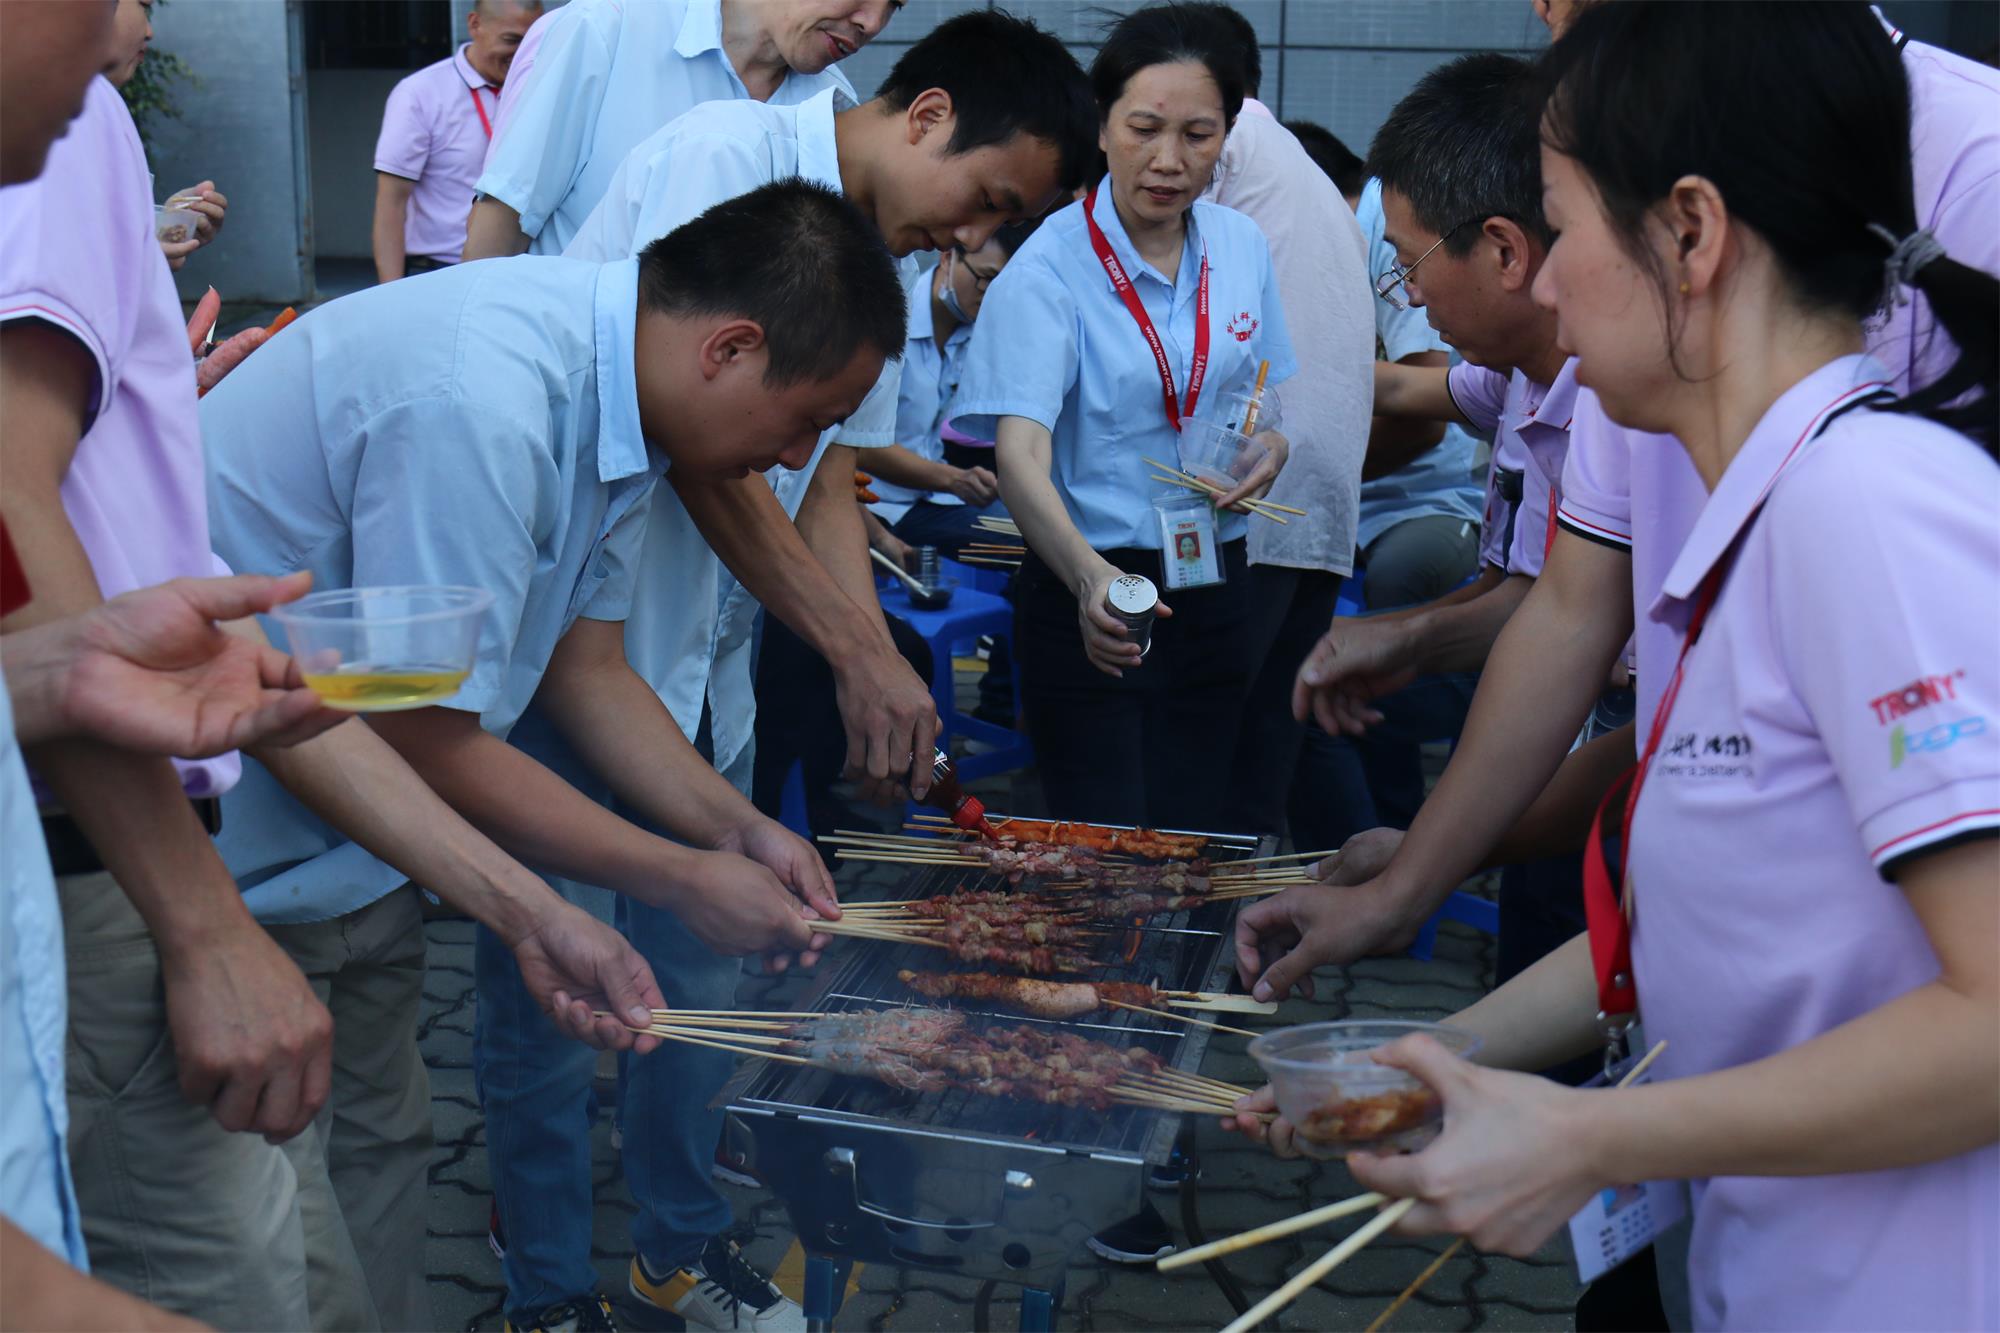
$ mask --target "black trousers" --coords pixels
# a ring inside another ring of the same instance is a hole
[[[832,669],[820,655],[774,616],[765,616],[756,669],[757,720],[752,796],[756,808],[773,819],[780,815],[784,785],[794,762],[801,763],[809,823],[815,833],[829,833],[841,824],[841,804],[830,791],[845,766],[847,740],[838,707]],[[933,656],[926,641],[906,622],[891,614],[885,617],[895,645],[921,678],[932,680]]]
[[[1251,659],[1257,668],[1246,702],[1233,762],[1232,803],[1225,817],[1227,831],[1281,834],[1285,831],[1288,797],[1305,737],[1305,726],[1292,716],[1292,687],[1299,668],[1331,621],[1343,578],[1336,573],[1279,566],[1252,565],[1248,571],[1252,606]]]
[[[1120,569],[1153,578],[1174,615],[1154,620],[1151,649],[1142,664],[1117,679],[1098,670],[1085,655],[1074,596],[1031,552],[1015,581],[1015,648],[1027,731],[1033,741],[1051,813],[1060,818],[1161,827],[1214,828],[1227,814],[1227,792],[1243,704],[1256,668],[1249,633],[1253,609],[1243,539],[1221,548],[1227,581],[1211,588],[1166,590],[1156,550],[1106,550],[1103,555]]]

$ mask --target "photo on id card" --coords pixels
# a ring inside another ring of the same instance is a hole
[[[1168,589],[1183,589],[1214,585],[1224,581],[1216,532],[1215,511],[1205,498],[1191,496],[1184,499],[1161,500],[1154,505],[1160,522],[1163,580]]]

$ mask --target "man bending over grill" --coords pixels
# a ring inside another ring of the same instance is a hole
[[[764,817],[704,762],[624,655],[624,627],[647,500],[663,469],[720,475],[807,460],[824,426],[851,413],[903,341],[904,302],[894,266],[864,218],[830,189],[790,179],[708,209],[632,258],[601,265],[541,256],[456,268],[345,297],[306,316],[202,400],[213,543],[232,566],[278,572],[309,568],[320,588],[464,584],[492,592],[474,667],[456,696],[443,704],[368,718],[438,793],[510,852],[542,871],[609,888],[671,913],[708,947],[728,955],[816,946],[803,908],[837,916],[830,880],[813,848]],[[220,849],[252,898],[285,905],[291,921],[344,917],[393,891],[404,878],[312,817],[259,768],[249,764],[226,809]],[[430,1121],[416,1036],[422,966],[420,946],[397,988],[382,958],[352,955],[392,1013],[366,1016],[369,1045],[395,1048],[414,1111],[393,1141],[371,1141],[335,1112],[331,1170],[370,1173],[373,1197],[422,1208]],[[646,831],[557,776],[524,741],[532,732],[539,751],[569,750],[578,770],[681,843]],[[551,1172],[587,1163],[588,1138],[579,1118],[566,1156]],[[479,956],[482,1025],[493,949],[482,926]],[[516,1028],[549,1022],[523,994]],[[336,1065],[349,1017],[335,1008]],[[349,1219],[358,1241],[383,1219]],[[576,1045],[586,1078],[594,1053]]]

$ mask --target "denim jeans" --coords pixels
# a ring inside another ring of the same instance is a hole
[[[1005,540],[979,527],[977,520],[982,517],[1008,518],[1008,514],[1000,502],[996,501],[986,506],[962,505],[941,505],[925,500],[917,500],[902,517],[888,528],[895,536],[912,546],[933,545],[948,557],[956,558],[968,542],[999,542]]]
[[[509,1310],[534,1310],[588,1293],[598,1285],[592,1260],[591,1092],[597,1052],[560,1035],[526,992],[510,950],[483,926],[476,937],[475,970],[479,1001],[475,1027],[474,1068],[486,1119],[490,1171],[507,1245],[504,1266]],[[628,1060],[621,1103],[623,1176],[638,1207],[630,1231],[635,1248],[656,1266],[676,1267],[695,1258],[708,1238],[729,1226],[732,1209],[713,1184],[711,1169],[724,1113],[708,1106],[730,1075],[734,1058],[725,1052],[669,1043],[650,1055]],[[715,955],[669,914],[620,896],[615,909],[617,925],[652,967],[669,1007],[716,1008],[732,1004],[741,963]]]
[[[474,1073],[486,1120],[489,1167],[507,1248],[503,1267],[510,1311],[533,1311],[589,1293],[598,1285],[591,1256],[593,1187],[589,1135],[595,1116],[596,1051],[561,1035],[528,995],[511,952],[497,936],[480,926],[475,947]],[[635,1247],[655,1266],[676,1267],[696,1257],[708,1238],[728,1228],[733,1213],[710,1175],[724,1113],[708,1107],[733,1071],[733,1056],[699,1047],[668,1043],[649,1055],[621,1062],[622,1169],[637,1208],[630,1232]],[[723,1008],[733,1005],[741,960],[717,956],[670,914],[599,887],[551,877],[550,884],[561,896],[615,925],[650,964],[668,1007]],[[511,738],[597,799],[608,799],[532,708]],[[638,823],[632,812],[614,805],[621,815]]]

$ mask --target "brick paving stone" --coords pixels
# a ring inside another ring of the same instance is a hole
[[[500,1267],[486,1244],[490,1184],[470,1068],[472,928],[462,921],[433,921],[421,1041],[431,1072],[438,1145],[431,1186],[430,1272],[436,1328],[498,1330],[504,1296]],[[1553,1244],[1529,1263],[1461,1251],[1395,1319],[1395,1330],[1548,1330],[1569,1328],[1576,1290],[1565,1252]],[[1492,941],[1453,923],[1440,932],[1434,962],[1382,958],[1320,974],[1314,1001],[1288,1000],[1275,1021],[1286,1023],[1352,1016],[1441,1017],[1478,998],[1491,975]],[[1211,1239],[1353,1194],[1353,1181],[1341,1165],[1278,1160],[1203,1119],[1193,1133],[1204,1174],[1196,1187],[1199,1225]],[[1216,1330],[1236,1312],[1202,1268],[1170,1275],[1103,1264],[1084,1252],[1068,1270],[1060,1328],[1084,1330]],[[866,1266],[836,1325],[841,1329],[972,1330],[981,1305],[980,1284],[945,1272]],[[1280,1318],[1286,1329],[1361,1329],[1436,1255],[1443,1242],[1387,1238],[1367,1248]],[[597,1184],[592,1256],[605,1291],[624,1293],[631,1211],[605,1116],[593,1130],[593,1174]],[[1346,1234],[1340,1224],[1228,1257],[1226,1266],[1249,1300],[1257,1300]],[[764,1191],[725,1186],[753,1263],[775,1269],[793,1241],[782,1208]],[[782,1006],[811,985],[811,978],[748,976],[739,992],[747,1008]],[[1203,1072],[1247,1084],[1258,1082],[1256,1067],[1231,1040],[1213,1042]],[[1031,780],[1002,779],[974,786],[996,809],[1041,808]],[[984,1301],[987,1328],[1015,1327],[1019,1291],[1000,1286]],[[891,868],[842,869],[841,885],[895,882]],[[1176,1191],[1151,1193],[1178,1230],[1181,1203]],[[669,1328],[623,1303],[620,1312],[633,1328]],[[878,826],[894,826],[894,816],[876,816]],[[842,940],[834,948],[866,947]]]

